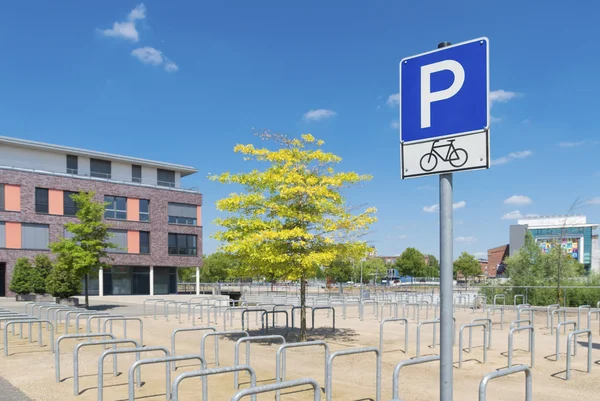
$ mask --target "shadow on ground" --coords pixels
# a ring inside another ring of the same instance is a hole
[[[103,305],[90,305],[88,308],[88,310],[95,311],[103,311],[110,310],[112,309],[125,307],[125,305],[111,304],[105,304]]]
[[[343,329],[336,329],[334,333],[331,328],[317,328],[313,330],[307,330],[307,341],[322,340],[331,340],[352,342],[358,339],[359,335],[355,330],[342,328]],[[248,330],[249,336],[278,335],[283,336],[287,342],[296,342],[300,340],[300,329],[291,329],[286,333],[286,329],[275,327],[277,328],[271,328],[267,331],[263,330]],[[272,343],[277,343],[277,341],[273,341]],[[266,345],[271,342],[265,342]]]

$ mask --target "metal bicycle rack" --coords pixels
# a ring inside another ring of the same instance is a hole
[[[383,319],[380,324],[380,333],[379,348],[381,353],[383,354],[383,342],[384,324],[392,322],[403,322],[405,327],[404,334],[404,353],[407,354],[408,352],[408,347],[409,341],[408,343],[409,332],[408,319],[404,318],[390,318],[386,319]]]
[[[418,323],[420,320],[420,307],[421,305],[417,303],[407,303],[403,305],[403,307],[402,312],[403,310],[402,317],[406,317],[406,311],[410,312],[410,308],[412,305],[413,309],[413,315],[412,320],[416,320]]]
[[[89,312],[85,313],[80,313],[76,314],[75,325],[75,333],[79,335],[79,330],[80,326],[79,325],[79,321],[81,317],[98,316],[102,315],[105,316],[111,315],[109,313],[105,312],[98,312],[90,313],[92,312]]]
[[[73,312],[83,312],[89,311],[83,308],[72,308],[74,309],[66,310],[58,310],[55,315],[56,319],[58,323],[62,323],[63,319],[62,313],[64,312],[65,316],[64,315],[65,321],[65,325],[66,323],[66,317],[68,313]]]
[[[504,294],[495,294],[493,300],[493,304],[494,306],[498,306],[497,300],[502,300],[502,303],[503,309],[506,305],[506,298]]]
[[[145,299],[143,302],[143,317],[145,318],[147,317],[146,312],[146,304],[149,302],[155,302],[164,301],[164,299],[160,299],[148,298],[150,299]],[[155,320],[156,318],[156,310],[154,307],[155,315]]]
[[[554,315],[555,313],[559,316],[557,321],[560,325],[560,315],[562,312],[563,318],[563,323],[565,323],[567,318],[567,310],[563,308],[558,308],[560,309],[553,310],[551,313],[551,318],[550,323],[551,321],[551,328],[550,326],[551,331],[551,335],[553,334],[555,326],[554,325]],[[565,331],[566,333],[566,329],[565,327]]]
[[[588,325],[591,331],[591,317],[594,313],[595,314],[597,318],[596,320],[600,320],[600,308],[596,308],[598,309],[593,309],[588,312]],[[600,333],[600,321],[599,323],[599,335]]]
[[[83,311],[78,310],[74,310],[66,311],[65,314],[65,321],[64,334],[68,334],[70,326],[71,319],[71,315],[74,314],[76,318],[78,314],[89,313],[89,311],[84,309]]]
[[[18,321],[20,324],[20,338],[23,339],[23,323],[30,321],[35,321],[39,320],[39,318],[26,315],[22,314],[18,314],[14,313],[16,314],[0,315],[0,330],[2,322],[5,322],[5,331],[8,331],[7,328],[9,322],[14,321]],[[11,324],[12,328],[12,334],[16,336],[15,327],[16,325]],[[31,328],[30,326],[29,336],[31,340]]]
[[[473,307],[473,313],[475,313],[476,305],[478,299],[482,299],[483,303],[482,301],[481,307],[482,311],[485,311],[487,306],[487,297],[483,295],[477,295],[479,296],[475,296],[473,300],[473,304],[472,309]]]
[[[242,343],[246,343],[246,365],[250,366],[251,352],[251,348],[250,346],[252,342],[258,342],[279,341],[283,344],[286,344],[286,341],[284,337],[279,335],[265,335],[267,336],[244,337],[237,340],[235,344],[234,353],[234,366],[239,365],[239,348]],[[239,389],[239,376],[238,372],[234,372],[234,389]]]
[[[273,308],[273,311],[287,311],[288,313],[288,319],[289,317],[289,313],[291,312],[294,305],[288,304],[284,304],[282,305],[278,305]],[[277,321],[277,315],[275,315],[275,324],[279,323]]]
[[[492,307],[488,308],[487,313],[487,318],[490,319],[490,312],[495,312],[496,310],[500,310],[501,314],[501,320],[500,322],[501,326],[501,330],[503,330],[504,320],[504,307],[494,306],[496,307]],[[493,322],[492,324],[492,329],[493,327]]]
[[[204,334],[201,339],[200,346],[201,352],[201,356],[206,362],[205,351],[205,343],[207,338],[211,337],[215,337],[215,366],[219,368],[219,353],[218,340],[219,336],[237,336],[250,337],[247,331],[239,330],[234,330],[232,331],[217,331],[209,333]]]
[[[530,319],[532,323],[532,325],[533,325],[535,321],[535,311],[533,308],[529,307],[525,308],[518,308],[517,311],[517,320],[521,320],[522,319],[521,316],[522,313],[527,312],[529,320]]]
[[[312,324],[311,329],[314,330],[315,328],[315,312],[318,310],[331,310],[332,312],[332,331],[335,332],[336,312],[335,308],[330,306],[318,306],[312,308]]]
[[[87,317],[87,323],[85,332],[90,333],[92,332],[91,327],[92,320],[97,319],[98,321],[98,326],[97,331],[101,331],[101,320],[104,319],[108,319],[112,317],[125,317],[122,315],[96,315],[92,316]]]
[[[295,306],[292,308],[291,317],[291,323],[292,331],[295,327],[295,318],[294,318],[296,309],[297,310],[301,310],[303,308],[299,306]],[[313,307],[311,306],[305,306],[306,310],[310,309],[312,315],[314,313],[313,311]]]
[[[529,342],[528,351],[531,355],[530,368],[534,368],[535,354],[535,334],[533,325],[528,326],[518,327],[511,327],[509,332],[508,343],[508,368],[512,368],[513,353],[514,333],[522,331],[529,331]]]
[[[394,370],[393,377],[393,395],[392,397],[394,401],[399,400],[399,386],[400,372],[403,367],[408,366],[426,363],[438,361],[440,360],[440,355],[435,355],[433,356],[427,356],[413,359],[405,360],[397,364]]]
[[[560,327],[562,326],[564,327],[564,331],[566,334],[566,327],[572,325],[573,327],[573,331],[577,331],[578,327],[577,323],[574,321],[568,321],[566,322],[559,323],[556,327],[556,360],[557,362],[560,358]]]
[[[118,344],[132,344],[139,348],[139,344],[134,340],[128,339],[122,340],[104,340],[92,342],[88,342],[80,343],[76,345],[73,351],[73,367],[74,391],[74,395],[77,396],[79,395],[79,350],[84,347],[93,346],[104,345],[102,346],[111,345],[115,346]],[[113,360],[113,375],[116,376],[117,374],[117,361],[116,356]]]
[[[513,296],[513,311],[516,311],[517,309],[517,300],[520,299],[522,300],[521,304],[526,304],[527,302],[526,296],[522,294],[518,294]]]
[[[29,324],[29,337],[31,343],[31,325],[38,323],[39,332],[38,340],[40,348],[43,346],[42,338],[42,323],[46,323],[50,330],[50,340],[51,342],[50,347],[52,352],[54,352],[54,327],[52,323],[48,320],[44,319],[44,320],[33,319],[31,320],[11,320],[6,322],[4,334],[4,355],[9,357],[8,348],[8,327],[12,325],[27,323]],[[22,338],[23,331],[21,327],[21,336]]]
[[[262,313],[261,321],[264,320],[265,333],[266,332],[268,332],[269,328],[269,323],[268,316],[271,315],[273,316],[272,323],[272,328],[275,328],[276,319],[276,315],[279,314],[284,314],[285,316],[285,329],[286,337],[289,331],[289,316],[287,311],[283,310],[273,310],[271,311],[267,311]]]
[[[488,349],[492,348],[491,347],[492,341],[492,320],[488,318],[476,318],[478,319],[473,319],[469,322],[471,323],[475,323],[482,322],[487,323],[488,339]],[[471,338],[471,333],[470,336]]]
[[[229,313],[229,325],[233,327],[234,316],[236,311],[242,311],[248,309],[247,307],[237,306],[235,307],[229,307],[224,311],[223,316],[223,330],[227,330],[227,317]]]
[[[533,401],[532,392],[532,374],[530,368],[525,365],[517,365],[512,367],[491,372],[484,376],[480,383],[479,388],[479,401],[486,401],[487,386],[490,381],[497,378],[506,376],[514,374],[521,372],[525,372],[525,401]]]
[[[258,313],[261,312],[267,312],[267,310],[265,309],[257,309],[253,308],[251,309],[247,309],[243,311],[241,316],[242,330],[245,330],[244,318],[247,314],[252,313],[257,313],[255,322],[257,325],[258,321]],[[248,316],[248,331],[250,328],[250,320]],[[264,323],[261,328],[261,330],[264,330]]]
[[[326,368],[327,372],[327,378],[325,387],[326,397],[326,401],[332,401],[333,391],[333,362],[336,357],[343,356],[366,353],[370,353],[372,352],[376,354],[376,394],[375,401],[381,401],[381,353],[376,347],[367,347],[363,348],[348,349],[337,351],[329,355]]]
[[[55,364],[56,382],[59,383],[60,381],[60,345],[61,341],[69,339],[92,338],[98,337],[103,338],[108,337],[114,340],[115,339],[114,335],[106,333],[93,333],[91,334],[77,334],[65,335],[61,336],[56,340],[55,349]]]
[[[384,316],[384,308],[388,306],[390,317],[395,318],[399,317],[398,316],[398,304],[397,302],[389,301],[385,301],[380,304],[380,311],[379,315],[383,320]],[[392,306],[394,309],[394,313],[392,316]]]
[[[462,368],[463,356],[462,358],[463,350],[463,332],[465,328],[469,328],[469,354],[472,349],[471,342],[472,344],[472,327],[483,327],[483,364],[487,363],[487,350],[488,346],[487,342],[488,336],[486,335],[487,323],[471,323],[469,324],[462,325],[459,331],[459,368]]]
[[[570,380],[571,376],[571,346],[577,336],[586,334],[588,342],[587,369],[587,373],[591,373],[592,361],[592,333],[590,329],[586,329],[584,330],[577,330],[569,333],[567,340],[567,351],[566,374],[566,380]],[[578,347],[574,346],[574,355],[576,355]]]
[[[377,317],[378,309],[378,302],[372,299],[364,299],[360,302],[359,313],[360,317],[359,318],[361,321],[364,320],[364,308],[366,304],[372,304],[373,306],[373,314],[375,314],[377,318],[378,316]]]
[[[558,309],[560,308],[560,304],[550,304],[552,305],[548,305],[546,309],[547,321],[546,329],[550,329],[551,327],[551,321],[550,323],[551,315],[551,309],[553,308]],[[553,327],[553,324],[552,325]]]
[[[214,327],[202,327],[198,328],[184,328],[176,329],[172,332],[171,337],[171,356],[176,356],[176,334],[184,332],[191,332],[210,331],[215,332],[218,330]],[[171,368],[174,372],[176,369],[176,361],[174,361]]]
[[[515,327],[521,327],[521,323],[528,323],[528,326],[533,326],[534,324],[534,322],[530,319],[520,319],[511,322],[509,328],[509,330],[511,330]]]
[[[303,387],[309,385],[313,387],[313,401],[320,401],[320,389],[319,385],[314,379],[304,378],[278,383],[249,388],[240,391],[232,397],[231,401],[238,401],[246,396],[250,396],[254,397],[258,394],[276,391],[280,391],[280,390],[298,387]]]
[[[161,358],[152,358],[140,360],[133,363],[129,369],[128,374],[128,397],[129,401],[135,401],[135,373],[138,369],[138,378],[141,374],[140,371],[142,365],[164,363],[166,364],[166,379],[165,388],[167,401],[171,399],[171,375],[170,366],[171,362],[175,363],[176,361],[191,360],[196,359],[199,361],[201,369],[206,369],[206,365],[200,355],[191,355],[179,356],[169,356]],[[141,384],[138,379],[138,388]]]
[[[355,299],[349,300],[351,299],[345,299],[342,308],[343,314],[343,319],[347,319],[347,309],[349,305],[353,305],[357,307],[358,315],[359,319],[360,317],[360,308],[361,302],[360,304],[360,299]]]
[[[33,307],[36,306],[55,304],[54,302],[26,302],[25,305],[26,313],[32,315],[34,315]],[[30,306],[32,307],[30,312],[29,308]]]
[[[280,382],[285,381],[286,377],[286,358],[287,360],[286,350],[292,348],[317,347],[324,347],[325,352],[324,367],[324,377],[326,383],[327,377],[327,360],[329,356],[329,347],[326,342],[321,340],[313,341],[299,343],[286,343],[280,346],[276,354],[276,383]],[[276,401],[280,401],[280,393],[279,390],[276,394]]]
[[[577,326],[580,329],[582,329],[580,319],[582,310],[587,309],[589,313],[592,309],[590,305],[582,305],[578,307]],[[586,328],[589,329],[591,329],[590,324],[591,323],[589,320]]]
[[[169,356],[169,352],[166,348],[162,347],[139,347],[135,348],[110,349],[105,351],[100,355],[98,362],[98,401],[103,401],[103,390],[104,360],[107,356],[111,355],[115,356],[119,354],[136,353],[136,362],[140,360],[140,354],[143,352],[153,352],[160,351],[164,353],[166,357]],[[141,383],[141,373],[139,369],[137,371],[137,382],[139,386]],[[116,358],[114,359],[116,362]]]
[[[224,311],[231,307],[228,305],[214,305],[209,307],[208,308],[207,313],[208,321],[207,319],[207,324],[209,324],[214,323],[216,326],[218,323],[218,316],[225,313],[224,312]],[[214,313],[214,321],[211,321],[210,316],[211,309]],[[219,312],[223,311],[223,313]]]
[[[453,304],[454,310],[455,310],[460,308],[460,306],[463,306],[463,310],[465,310],[467,309],[468,301],[467,302],[468,299],[466,295],[459,295],[453,298]],[[464,302],[459,302],[461,303],[455,302],[458,300],[464,300]]]
[[[107,332],[106,328],[108,323],[110,323],[110,328],[108,332],[112,334],[113,332],[113,322],[117,322],[119,321],[123,322],[123,335],[126,339],[127,335],[127,321],[137,321],[139,324],[139,342],[140,346],[144,346],[143,338],[144,328],[142,319],[134,317],[126,317],[110,316],[104,321],[103,328],[103,332]]]
[[[252,367],[243,365],[239,366],[237,366],[218,368],[205,369],[199,371],[187,372],[177,376],[173,382],[172,389],[172,401],[179,401],[179,387],[182,381],[191,378],[201,377],[203,382],[202,387],[202,401],[208,401],[208,388],[206,378],[208,376],[244,371],[248,372],[251,378],[251,388],[256,388],[256,373]],[[256,401],[256,396],[252,396],[252,401]]]
[[[416,350],[416,358],[420,357],[420,345],[421,327],[424,325],[433,325],[433,337],[432,348],[436,346],[436,325],[440,323],[440,319],[434,319],[436,320],[425,321],[419,322],[417,325],[417,329]]]

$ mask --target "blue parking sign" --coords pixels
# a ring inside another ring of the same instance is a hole
[[[403,59],[400,63],[400,138],[402,143],[429,140],[487,131],[489,127],[489,42],[486,37],[473,40]]]

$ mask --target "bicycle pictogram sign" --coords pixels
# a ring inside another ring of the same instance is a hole
[[[438,162],[438,158],[445,162],[450,163],[453,167],[458,168],[466,164],[468,158],[468,154],[466,150],[462,148],[455,148],[454,143],[455,139],[447,139],[445,144],[440,144],[441,140],[436,140],[432,142],[432,146],[430,151],[421,157],[420,162],[421,169],[426,172],[433,171],[437,166]],[[445,147],[448,150],[440,150]]]

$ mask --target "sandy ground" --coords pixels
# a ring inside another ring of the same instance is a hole
[[[97,371],[98,357],[103,350],[99,347],[85,347],[80,355],[80,396],[73,396],[73,361],[72,352],[75,342],[64,342],[61,348],[61,383],[55,383],[54,359],[49,348],[49,335],[44,331],[44,348],[9,334],[9,357],[3,356],[4,349],[0,350],[0,375],[33,400],[97,400]],[[586,374],[586,349],[579,347],[577,356],[573,358],[572,380],[565,381],[566,349],[566,335],[561,335],[561,361],[555,361],[555,339],[546,328],[546,313],[538,312],[535,320],[536,336],[535,341],[536,355],[533,373],[533,399],[543,401],[588,400],[600,399],[600,362],[599,323],[594,320],[592,325],[595,338],[592,373]],[[473,351],[464,353],[463,369],[458,369],[458,328],[472,319],[485,317],[482,312],[461,311],[456,311],[457,335],[454,351],[454,392],[456,400],[477,400],[479,382],[485,374],[507,366],[507,350],[509,322],[516,319],[516,312],[506,311],[504,330],[500,330],[499,313],[494,316],[492,345],[488,353],[488,362],[483,365],[482,332],[474,328]],[[358,321],[356,307],[348,307],[348,319],[343,319],[339,308],[336,333],[332,333],[325,311],[318,311],[316,331],[310,335],[312,339],[324,339],[329,343],[331,352],[343,349],[361,347],[379,347],[379,322],[368,307],[365,321]],[[348,401],[375,400],[375,354],[363,354],[354,356],[343,356],[335,360],[333,368],[333,399]],[[404,354],[404,329],[400,324],[390,323],[385,327],[382,371],[382,400],[391,400],[393,369],[398,362],[415,356],[417,323],[409,320],[409,352]],[[400,398],[406,401],[431,401],[439,398],[439,363],[405,367],[401,372]],[[288,351],[287,378],[312,377],[324,387],[324,357],[322,348],[304,348]],[[127,370],[135,358],[132,354],[118,358],[119,376],[113,378],[111,359],[105,363],[104,400],[127,400]],[[173,316],[168,323],[161,317],[157,319],[144,318],[144,342],[146,346],[162,346],[170,348],[170,336],[173,329],[193,326],[186,318],[180,325]],[[165,400],[165,365],[149,365],[142,368],[143,387],[136,390],[136,399]],[[264,345],[252,344],[251,366],[256,370],[259,384],[274,382],[276,344]],[[488,401],[511,401],[524,399],[524,378],[522,374],[492,381],[488,388]],[[230,400],[234,393],[232,373],[208,379],[210,401]],[[201,333],[193,332],[178,335],[177,355],[199,353]],[[197,400],[201,398],[200,379],[190,379],[181,385],[180,400]],[[523,351],[527,346],[527,333],[516,335],[514,364],[529,363],[529,354]],[[227,339],[220,339],[220,366],[232,366],[234,342]],[[432,326],[424,326],[421,341],[421,355],[435,355],[440,349],[428,347],[432,341]],[[283,392],[282,400],[313,400],[310,391]],[[128,315],[141,314],[140,306],[119,304],[109,311],[116,314],[126,309]],[[194,361],[185,361],[172,375],[172,380],[180,373],[198,369]],[[206,354],[209,367],[214,367],[214,343],[209,339]],[[129,337],[135,339],[139,336],[136,323],[128,326]],[[1,300],[0,307],[18,309],[14,302]],[[258,400],[273,400],[274,393],[259,395]],[[251,316],[252,334],[259,335],[255,321]],[[247,386],[250,378],[241,373],[242,387]],[[234,329],[241,329],[239,313],[235,318]],[[142,358],[160,356],[157,352],[143,354]],[[223,330],[223,317],[218,317],[218,329]],[[285,334],[283,330],[270,330],[268,334]],[[122,326],[115,324],[115,333],[122,334]],[[289,333],[288,342],[294,342],[294,334]],[[242,362],[245,357],[245,348],[241,348]],[[65,327],[59,326],[58,331],[62,334]],[[577,320],[575,314],[567,320]],[[207,322],[198,322],[199,327]]]

